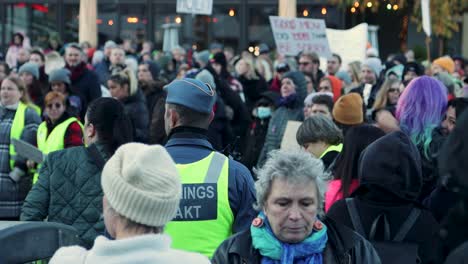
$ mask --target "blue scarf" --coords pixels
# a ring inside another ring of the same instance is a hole
[[[257,216],[263,220],[263,225],[256,227],[258,226],[251,225],[251,231],[253,247],[258,250],[262,256],[261,264],[322,264],[322,254],[328,240],[326,227],[324,224],[322,229],[318,231],[313,230],[312,234],[303,241],[295,244],[284,243],[278,240],[274,235],[269,224],[268,220],[262,212]]]

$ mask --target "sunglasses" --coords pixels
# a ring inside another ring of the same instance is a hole
[[[299,62],[298,64],[302,66],[302,65],[306,66],[310,64],[312,62]]]
[[[399,92],[399,89],[395,88],[391,88],[387,91],[390,93],[395,92]]]
[[[56,104],[47,104],[47,108],[51,109],[55,106],[56,109],[61,108],[62,104],[58,103],[54,103]]]

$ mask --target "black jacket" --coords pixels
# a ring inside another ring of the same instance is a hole
[[[259,78],[257,79],[247,79],[247,78],[243,76],[239,76],[238,79],[240,83],[241,83],[243,87],[243,91],[245,96],[248,113],[252,113],[251,112],[254,107],[255,103],[261,98],[262,93],[266,92],[268,90],[268,86],[267,83],[263,77],[259,76]]]
[[[161,82],[156,82],[148,84],[140,84],[141,89],[145,95],[146,101],[149,117],[149,134],[148,143],[153,144],[159,144],[164,145],[167,139],[167,136],[165,131],[164,116],[165,112],[166,92],[162,89],[163,83]]]
[[[365,233],[369,234],[372,223],[376,217],[383,213],[387,216],[390,226],[391,238],[395,235],[414,207],[419,207],[422,211],[416,222],[403,241],[405,242],[419,244],[419,256],[423,263],[436,263],[437,253],[433,250],[438,244],[437,233],[439,229],[439,225],[430,211],[422,208],[417,201],[421,190],[422,184],[421,162],[417,148],[403,132],[394,132],[379,139],[367,147],[361,156],[358,170],[360,185],[352,195],[355,199],[356,205]],[[328,211],[327,216],[339,223],[354,229],[345,200],[339,200]]]
[[[143,143],[148,143],[148,133],[149,117],[148,110],[146,104],[146,100],[141,91],[142,90],[138,90],[137,93],[120,101],[124,104],[124,109],[130,118],[132,122],[135,134],[135,141]]]
[[[366,263],[379,264],[380,260],[372,245],[366,240],[356,233],[344,226],[335,223],[330,219],[325,218],[323,222],[327,227],[328,242],[323,254],[323,263],[327,264],[338,263],[336,264]],[[246,263],[253,264],[260,264],[262,257],[258,250],[254,249],[252,245],[252,238],[249,230],[237,234],[224,241],[219,247],[213,256],[212,261],[213,264],[242,264]]]

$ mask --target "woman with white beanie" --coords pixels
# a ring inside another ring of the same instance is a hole
[[[103,169],[101,183],[104,194],[103,203],[104,219],[106,227],[110,234],[116,240],[110,240],[102,236],[97,237],[93,247],[89,250],[76,246],[61,248],[51,260],[49,264],[60,263],[176,263],[210,263],[208,259],[200,254],[184,252],[170,248],[171,238],[163,233],[164,225],[175,217],[182,191],[180,177],[174,162],[165,149],[159,145],[148,145],[137,143],[129,143],[119,148]]]

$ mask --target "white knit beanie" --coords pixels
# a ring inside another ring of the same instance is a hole
[[[180,177],[174,162],[165,149],[159,145],[148,145],[137,143],[130,143],[121,146],[109,160],[104,167],[102,173],[101,182],[103,191],[109,203],[114,210],[123,216],[135,222],[154,227],[159,227],[163,226],[175,216],[181,195],[181,186]]]

